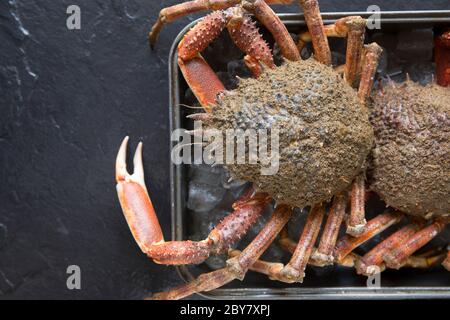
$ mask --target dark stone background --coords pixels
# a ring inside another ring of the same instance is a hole
[[[1,0],[0,5],[0,290],[0,299],[21,299],[140,298],[146,293],[164,290],[181,282],[174,268],[156,265],[145,257],[134,242],[122,216],[115,191],[114,160],[121,139],[129,133],[133,149],[139,139],[144,141],[146,180],[167,238],[170,234],[168,75],[167,59],[171,43],[181,28],[199,15],[182,19],[163,30],[156,52],[149,51],[146,35],[160,8],[180,1],[121,0]],[[342,1],[322,0],[322,11],[365,10],[369,4],[378,4],[383,10],[448,9],[448,0],[425,1],[421,0],[362,0]],[[82,290],[69,291],[66,287],[66,267],[73,264],[80,265],[82,272]],[[69,31],[66,27],[66,8],[74,3],[81,7],[82,25],[80,31]],[[298,5],[275,8],[279,12],[297,12]]]

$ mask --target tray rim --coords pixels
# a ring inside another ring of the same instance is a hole
[[[356,300],[391,300],[414,299],[450,299],[450,287],[384,287],[378,288],[352,287],[327,287],[307,288],[297,287],[275,288],[262,288],[246,288],[216,289],[208,292],[196,293],[204,298],[218,300],[247,300],[262,299],[266,300],[275,299],[299,299],[310,300],[314,299],[331,300],[347,299]],[[169,102],[170,132],[180,127],[180,109],[176,107],[179,103],[179,83],[178,78],[179,70],[177,62],[177,46],[182,38],[201,18],[191,22],[182,29],[176,37],[171,47],[168,60],[169,88]],[[450,23],[450,10],[421,10],[417,11],[380,11],[381,17],[385,23],[395,24],[416,23],[430,24],[443,23]],[[181,166],[170,163],[171,220],[171,240],[182,240],[182,230],[181,185]],[[345,12],[321,12],[324,24],[332,23],[342,17],[352,15],[369,16],[373,13],[357,11]],[[305,26],[304,14],[300,13],[276,13],[287,26],[298,25]],[[177,272],[184,282],[192,281],[194,277],[186,266],[176,266]],[[171,151],[176,143],[171,141]]]

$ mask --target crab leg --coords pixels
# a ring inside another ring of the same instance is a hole
[[[261,71],[260,63],[270,68],[275,67],[270,49],[268,45],[263,39],[251,18],[243,12],[243,8],[237,7],[223,11],[215,11],[207,16],[199,22],[189,31],[185,35],[178,45],[178,62],[181,70],[188,84],[201,104],[207,112],[211,112],[216,100],[218,93],[223,92],[225,88],[215,73],[200,54],[213,40],[217,38],[226,26],[232,39],[241,50],[247,54],[246,63],[257,77]]]
[[[258,260],[248,269],[250,270],[259,273],[267,275],[269,279],[283,282],[287,282],[285,278],[281,272],[285,266],[281,263],[264,261],[265,260]],[[354,267],[354,263],[358,258],[357,254],[350,253],[344,260],[340,265],[346,267]],[[318,263],[312,258],[309,259],[308,265],[320,267],[322,264]],[[230,250],[229,255],[230,257],[234,257],[240,254],[240,250]]]
[[[447,251],[447,256],[445,260],[444,260],[442,264],[449,272],[450,270],[450,250]]]
[[[426,269],[431,267],[437,264],[443,260],[447,254],[443,253],[445,254],[439,254],[432,256],[427,257],[417,256],[412,256],[408,257],[406,262],[400,267],[404,268],[405,267],[409,268]]]
[[[358,96],[361,102],[365,105],[368,98],[370,94],[372,89],[377,68],[380,57],[382,52],[382,48],[376,43],[372,43],[365,46],[364,63],[362,69],[360,80],[360,83],[358,91]]]
[[[361,60],[363,53],[364,38],[365,34],[366,20],[361,17],[356,16],[346,18],[345,24],[348,30],[347,40],[346,59],[345,69],[344,73],[344,77],[350,86],[354,86],[361,67]]]
[[[333,252],[337,239],[340,227],[344,218],[346,207],[347,198],[343,193],[334,196],[333,203],[328,216],[326,224],[321,237],[318,249],[313,252],[312,258],[322,266],[330,265],[334,262]]]
[[[252,56],[247,55],[245,56],[244,57],[244,62],[247,67],[252,73],[255,78],[258,78],[263,72],[263,68],[259,62],[259,61],[252,57]]]
[[[344,77],[349,84],[353,86],[360,70],[361,60],[363,52],[363,47],[366,23],[366,20],[359,16],[349,16],[337,20],[335,24],[324,26],[324,33],[326,37],[347,37],[346,63],[344,70]],[[303,47],[305,42],[313,40],[310,32],[301,33],[298,45],[300,51]]]
[[[156,22],[153,26],[149,34],[149,41],[151,46],[153,47],[157,40],[158,36],[161,31],[164,24],[172,22],[177,19],[190,14],[202,11],[209,10],[221,10],[239,4],[241,0],[194,0],[185,2],[162,9],[159,14],[158,18]]]
[[[280,280],[290,283],[293,282],[302,282],[305,275],[305,270],[309,260],[315,243],[319,233],[325,211],[324,205],[320,204],[315,206],[314,206],[309,214],[307,219],[298,244],[290,261],[280,272]]]
[[[213,290],[226,284],[235,279],[242,280],[250,267],[254,264],[273,241],[279,232],[292,216],[292,209],[284,205],[279,205],[275,210],[269,220],[253,241],[238,255],[228,260],[226,267],[209,273],[200,275],[198,278],[187,284],[178,287],[166,292],[155,294],[151,299],[180,299],[198,292]]]
[[[286,227],[282,229],[280,233],[278,242],[281,248],[290,253],[293,254],[297,246],[298,242],[297,243],[290,238],[289,235],[287,227]]]
[[[116,169],[117,191],[123,212],[134,238],[142,251],[157,263],[166,264],[184,264],[199,263],[205,260],[211,254],[226,252],[230,245],[244,234],[249,228],[260,216],[264,208],[271,200],[267,194],[259,193],[252,195],[248,192],[238,201],[233,206],[234,211],[229,215],[218,225],[214,228],[206,239],[198,242],[190,241],[173,241],[165,242],[156,214],[150,199],[145,185],[142,158],[142,142],[138,146],[134,158],[134,172],[131,176],[126,169],[126,152],[128,137],[122,142],[117,158]]]
[[[430,241],[439,233],[443,230],[445,226],[448,222],[443,219],[436,219],[433,223],[417,232],[410,237],[392,250],[385,253],[383,257],[387,267],[391,268],[398,269],[407,261],[408,257],[428,243]]]
[[[325,32],[325,30],[321,16],[318,1],[316,0],[300,0],[300,4],[304,12],[305,19],[310,33],[316,59],[320,62],[326,65],[331,65],[331,53],[327,38]]]
[[[225,91],[225,87],[216,74],[205,60],[199,55],[198,57],[185,61],[179,58],[178,63],[184,77],[188,85],[206,112],[212,112],[212,109],[216,102],[216,98],[221,92]]]
[[[420,229],[421,224],[417,223],[411,223],[394,233],[386,239],[381,242],[356,262],[356,269],[358,274],[368,275],[373,275],[379,271],[381,271],[384,263],[383,258],[384,254],[393,248],[399,245],[411,236]]]
[[[261,0],[242,0],[242,7],[248,11],[255,15],[256,19],[262,23],[272,35],[280,48],[283,57],[287,59],[292,61],[296,61],[300,60],[300,54],[295,43],[289,33],[286,27],[280,19],[268,5],[265,1]]]
[[[450,30],[447,31],[440,35],[436,36],[435,41],[435,49],[434,51],[436,67],[437,83],[442,86],[450,86]]]
[[[365,178],[363,174],[360,174],[354,181],[352,185],[351,198],[351,210],[350,215],[347,222],[347,233],[355,237],[361,235],[364,231],[365,226],[367,222],[365,218]]]
[[[269,279],[279,281],[285,281],[285,280],[280,273],[284,266],[282,263],[270,262],[262,260],[257,260],[248,270],[267,275]],[[445,253],[437,253],[439,254],[429,255],[410,256],[407,260],[401,267],[404,268],[412,268],[425,269],[433,266],[442,261],[447,254]],[[352,268],[356,266],[361,257],[354,253],[349,253],[338,265],[345,267]],[[308,265],[320,267],[324,265],[316,262],[311,256]],[[240,254],[240,250],[229,250],[229,257],[234,257]],[[384,271],[385,267],[384,264],[379,266],[379,272]],[[365,275],[371,275],[370,273]]]
[[[261,63],[270,68],[274,68],[275,66],[270,48],[259,32],[257,27],[255,26],[255,22],[251,20],[250,16],[244,13],[241,7],[237,7],[232,9],[234,13],[227,26],[230,36],[233,41],[239,49],[247,54],[246,62],[250,62],[253,64],[257,64]]]
[[[386,229],[394,224],[398,223],[402,219],[403,215],[398,213],[391,213],[387,212],[379,215],[374,218],[367,223],[365,230],[361,235],[357,237],[353,237],[349,235],[345,235],[344,237],[339,240],[335,248],[335,258],[338,263],[344,260],[347,255],[357,247],[367,241],[374,236],[380,233]]]
[[[174,21],[177,19],[196,12],[211,10],[222,10],[239,4],[242,0],[194,0],[185,2],[162,9],[160,12],[157,20],[153,26],[149,34],[149,41],[152,48],[155,44],[160,33],[165,23],[166,24]],[[290,4],[293,0],[265,0],[269,4]]]

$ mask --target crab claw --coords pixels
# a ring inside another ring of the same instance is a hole
[[[117,192],[122,209],[131,232],[142,251],[156,263],[169,265],[196,264],[203,262],[211,254],[219,254],[227,251],[230,245],[241,237],[255,222],[261,215],[264,207],[272,200],[266,193],[254,193],[253,187],[234,203],[232,212],[227,216],[213,229],[206,239],[199,241],[164,241],[162,231],[145,185],[142,158],[142,143],[139,143],[134,157],[134,174],[128,174],[126,167],[126,156],[128,137],[126,137],[122,143],[117,156],[116,167]]]
[[[126,168],[126,155],[129,136],[124,138],[119,150],[116,161],[116,171],[117,191],[122,210],[132,234],[140,248],[144,253],[148,253],[151,247],[157,244],[164,242],[163,234],[153,206],[148,194],[144,179],[144,174],[142,158],[142,141],[138,145],[134,157],[134,170],[133,174],[129,174]]]

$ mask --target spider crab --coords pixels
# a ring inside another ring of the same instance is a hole
[[[364,46],[365,20],[360,17],[346,17],[329,26],[323,25],[317,0],[300,0],[309,31],[301,35],[301,42],[312,41],[315,59],[302,60],[298,48],[285,27],[268,4],[288,4],[290,0],[194,0],[163,9],[150,34],[149,40],[153,46],[164,24],[187,14],[210,9],[215,10],[200,21],[181,40],[178,47],[178,63],[184,77],[206,113],[196,114],[192,118],[204,121],[212,127],[227,126],[243,114],[232,108],[254,98],[248,87],[260,88],[267,96],[257,96],[271,102],[262,107],[257,103],[251,104],[258,114],[268,111],[267,106],[276,105],[270,112],[291,103],[294,107],[287,110],[288,115],[305,122],[303,108],[307,107],[318,112],[312,120],[317,126],[312,131],[321,133],[304,146],[295,143],[296,134],[282,149],[280,173],[269,178],[252,174],[253,167],[245,167],[242,171],[236,166],[228,168],[240,178],[248,178],[254,185],[232,205],[233,211],[220,222],[203,241],[165,241],[145,184],[142,160],[142,142],[138,145],[134,158],[134,174],[129,174],[126,169],[126,153],[128,137],[121,143],[116,162],[117,190],[122,209],[133,236],[142,251],[157,263],[171,265],[201,263],[211,255],[223,253],[249,229],[269,203],[275,200],[277,204],[272,216],[252,242],[242,251],[230,251],[226,267],[200,276],[192,282],[152,297],[158,299],[179,299],[197,292],[210,291],[236,279],[242,280],[249,269],[267,274],[270,278],[290,283],[303,281],[307,264],[322,265],[337,263],[353,266],[357,259],[351,251],[367,239],[401,219],[401,213],[385,212],[367,223],[365,219],[365,177],[366,159],[372,147],[373,134],[366,105],[373,83],[381,48],[375,43]],[[229,93],[200,53],[226,28],[238,48],[245,53],[244,61],[256,79],[242,81],[236,91]],[[284,228],[293,214],[293,207],[311,207],[298,244],[290,240]],[[294,254],[288,264],[260,261],[260,257],[281,231],[281,245]],[[331,54],[327,37],[347,38],[346,64],[334,70],[331,66]],[[253,15],[272,35],[286,61],[282,67],[275,66],[271,51],[248,14]],[[430,226],[417,225],[391,237],[390,250],[409,236],[430,239]],[[409,256],[420,247],[414,240],[409,247],[396,248],[398,265],[414,265]],[[280,120],[281,135],[288,134],[291,128],[302,133],[304,128]],[[326,204],[330,200],[331,205],[319,245],[314,247],[326,213]],[[339,229],[345,219],[347,225],[347,236],[336,245]],[[327,157],[329,170],[322,171],[315,161]],[[440,230],[446,222],[439,220],[433,226]],[[310,156],[310,161],[299,160],[303,152]],[[293,170],[290,165],[299,161],[303,166]],[[306,100],[299,99],[297,94],[308,92]],[[347,202],[350,202],[350,215],[345,218]],[[428,264],[428,257],[422,257],[420,264]],[[332,118],[328,127],[319,124]],[[330,144],[336,148],[325,150]],[[302,152],[294,152],[298,147]]]

